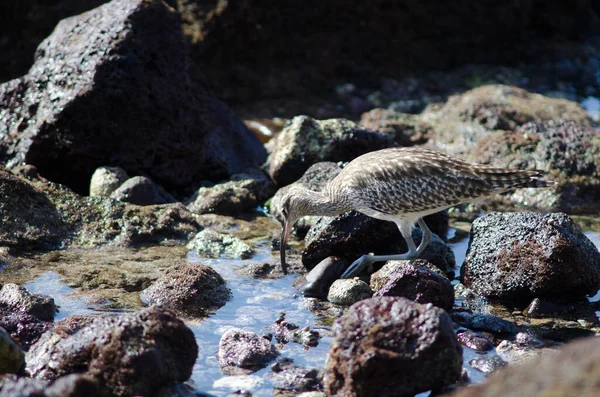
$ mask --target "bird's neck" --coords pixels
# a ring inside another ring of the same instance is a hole
[[[303,195],[306,215],[329,216],[335,216],[347,211],[350,209],[344,202],[329,194],[326,188],[323,192],[314,191],[306,189],[301,194]]]

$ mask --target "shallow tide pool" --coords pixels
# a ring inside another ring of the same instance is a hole
[[[249,391],[255,396],[273,396],[273,386],[267,375],[270,371],[268,367],[248,376],[225,376],[220,371],[216,355],[220,337],[228,328],[237,327],[256,332],[260,335],[272,332],[269,328],[283,311],[287,321],[300,326],[323,331],[329,328],[321,323],[321,319],[306,308],[303,299],[296,289],[292,286],[297,276],[291,275],[278,279],[254,279],[238,274],[235,270],[247,265],[249,261],[233,260],[208,260],[189,255],[188,263],[201,263],[213,266],[227,282],[233,296],[229,302],[212,316],[202,321],[186,323],[194,332],[199,348],[198,358],[193,370],[192,382],[200,391],[221,397],[241,389]],[[73,290],[60,280],[60,276],[54,272],[46,272],[25,285],[27,289],[52,296],[60,307],[56,321],[74,314],[92,314],[105,313],[89,308],[82,297],[75,295]],[[282,357],[293,358],[295,365],[318,368],[323,367],[332,337],[322,336],[317,347],[308,347],[295,343],[278,345]],[[450,244],[455,254],[457,264],[456,275],[464,259],[468,245],[468,237]],[[468,369],[472,380],[476,382],[484,380],[486,376],[468,366],[468,361],[479,355],[474,351],[464,348],[464,367]],[[269,248],[265,247],[252,259],[257,262],[270,256]],[[600,233],[586,232],[587,237],[600,247]],[[600,292],[589,299],[600,300]]]

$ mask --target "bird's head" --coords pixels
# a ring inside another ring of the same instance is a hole
[[[285,261],[285,254],[287,241],[292,228],[298,219],[308,215],[319,215],[318,209],[315,209],[315,202],[320,194],[312,191],[300,185],[292,185],[285,193],[281,199],[280,212],[280,220],[283,224],[283,228],[280,246],[280,255],[282,270],[283,274],[287,274],[287,269]]]

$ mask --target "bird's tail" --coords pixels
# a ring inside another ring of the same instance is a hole
[[[539,170],[511,170],[496,168],[488,168],[484,170],[485,178],[491,184],[493,189],[504,189],[509,190],[515,188],[542,188],[554,186],[554,181],[548,181],[541,178],[545,173]]]

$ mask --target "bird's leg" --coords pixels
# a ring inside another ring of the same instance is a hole
[[[416,246],[412,238],[412,224],[403,222],[397,222],[398,227],[408,247],[408,251],[404,254],[382,255],[365,254],[353,262],[342,275],[341,278],[350,278],[356,276],[365,268],[373,263],[392,260],[408,260],[416,258],[425,248],[428,245],[431,238],[431,233],[427,227],[423,231],[423,237],[421,243],[418,248]],[[418,224],[423,227],[420,219]]]
[[[415,258],[419,257],[420,255],[430,243],[432,238],[432,233],[428,227],[423,219],[424,218],[419,218],[418,223],[421,229],[422,233],[422,238],[421,242],[416,250],[416,253]]]

